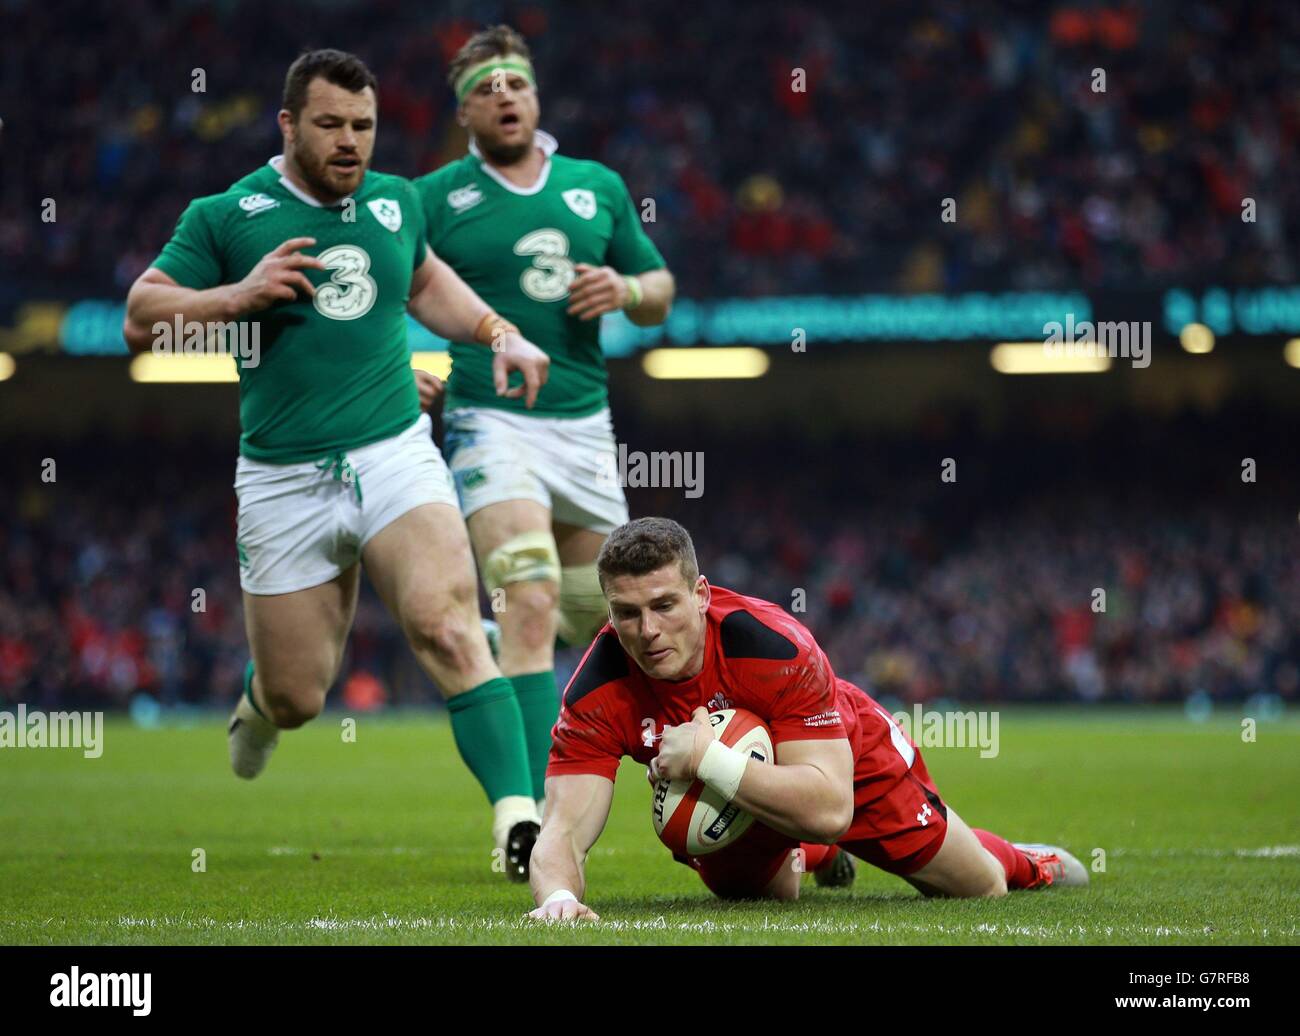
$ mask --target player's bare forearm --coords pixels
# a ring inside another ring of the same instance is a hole
[[[637,277],[642,289],[642,299],[639,305],[626,310],[628,318],[631,322],[639,326],[653,326],[663,323],[669,314],[675,295],[675,281],[671,273],[666,269],[647,271]]]
[[[733,802],[782,834],[804,841],[830,844],[839,839],[850,824],[853,811],[852,778],[852,753],[847,741],[817,742],[826,747],[815,762],[783,762],[775,766],[749,761]],[[780,749],[785,758],[801,753],[790,751],[788,743]]]
[[[179,317],[185,322],[228,322],[279,303],[314,297],[315,288],[304,272],[307,268],[322,271],[326,268],[319,258],[300,251],[317,243],[312,237],[289,238],[262,257],[243,279],[236,283],[203,289],[191,289],[182,286],[158,267],[150,267],[134,283],[128,297],[123,333],[129,348],[138,353],[149,347],[154,335],[153,326],[159,322],[172,323]]]
[[[581,901],[585,893],[585,858],[605,825],[612,801],[613,782],[597,775],[572,775],[547,778],[546,786],[547,807],[543,827],[530,859],[530,885],[537,908],[529,916],[539,920],[568,919],[584,916],[598,919]]]
[[[671,274],[665,269],[649,271],[635,276],[621,274],[611,266],[596,266],[580,262],[574,264],[575,277],[570,284],[566,314],[584,321],[595,320],[608,313],[623,310],[634,323],[645,326],[661,323],[668,316],[675,291],[675,285]]]
[[[123,336],[132,353],[146,352],[156,338],[155,325],[161,323],[172,326],[178,316],[185,322],[226,322],[238,318],[231,285],[225,285],[203,290],[196,290],[182,287],[160,270],[149,268],[133,285],[128,294],[126,316],[123,327]]]
[[[493,384],[499,397],[524,399],[526,407],[531,409],[548,378],[550,358],[544,351],[522,337],[514,325],[495,314],[490,306],[449,266],[428,250],[424,261],[413,275],[408,310],[416,319],[439,335],[457,342],[476,342],[493,350]],[[509,376],[516,372],[522,376],[522,383],[509,388]]]
[[[581,899],[585,891],[585,852],[580,852],[571,830],[562,830],[553,824],[541,832],[533,850],[529,865],[530,883],[535,903],[540,906],[556,890],[567,889]]]
[[[429,250],[423,263],[413,274],[408,311],[422,324],[437,334],[452,341],[473,342],[480,324],[492,308],[449,266]]]

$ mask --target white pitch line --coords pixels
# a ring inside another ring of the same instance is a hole
[[[596,932],[640,932],[755,935],[769,934],[854,935],[865,937],[896,934],[959,936],[989,935],[1004,938],[1032,938],[1044,940],[1108,939],[1127,936],[1158,939],[1217,935],[1255,938],[1280,937],[1295,938],[1300,929],[1187,927],[1176,925],[1030,925],[982,922],[978,923],[854,922],[818,920],[798,921],[765,918],[761,924],[723,921],[672,921],[661,915],[652,919],[604,920],[597,922],[560,922],[561,926]],[[229,921],[202,917],[143,917],[124,916],[102,921],[79,919],[77,925],[103,925],[132,929],[178,929],[196,931],[283,934],[311,932],[349,933],[410,932],[471,933],[537,931],[542,930],[520,917],[466,919],[454,916],[402,917],[385,914],[375,917],[350,918],[316,917],[296,922]],[[61,926],[67,920],[50,918],[43,923],[0,921],[0,929],[47,929]]]
[[[1300,845],[1278,845],[1255,848],[1204,848],[1194,847],[1179,849],[1136,849],[1119,847],[1108,851],[1111,856],[1157,857],[1184,857],[1191,856],[1221,858],[1231,857],[1242,858],[1277,858],[1300,857]]]
[[[491,848],[473,848],[462,846],[430,846],[420,847],[398,846],[387,847],[379,846],[335,846],[322,844],[312,848],[297,846],[274,846],[266,848],[266,853],[271,856],[293,856],[317,853],[323,856],[334,855],[346,856],[351,855],[418,855],[437,856],[460,855],[491,855]],[[664,849],[652,846],[634,848],[602,847],[596,846],[589,851],[588,856],[643,855],[664,856]]]
[[[1253,848],[1203,848],[1199,847],[1160,849],[1143,849],[1119,847],[1106,851],[1113,856],[1148,857],[1184,857],[1191,856],[1221,858],[1281,858],[1300,857],[1300,845],[1278,845]],[[313,848],[297,846],[275,846],[266,848],[267,854],[273,856],[289,856],[316,853],[323,855],[479,855],[483,850],[459,846],[448,847],[370,846],[339,846],[319,845]],[[596,846],[588,855],[662,855],[662,849],[655,846],[625,848]]]

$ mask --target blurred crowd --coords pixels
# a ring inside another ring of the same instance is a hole
[[[622,421],[619,435],[634,449],[705,448],[709,478],[698,500],[672,489],[629,490],[632,512],[672,514],[692,530],[704,573],[715,583],[781,604],[813,629],[839,673],[879,696],[912,701],[1059,700],[1165,702],[1201,695],[1225,701],[1272,693],[1294,702],[1300,685],[1300,532],[1295,495],[1294,427],[1271,427],[1266,416],[1239,414],[1154,424],[1130,417],[1074,435],[1023,426],[995,434],[960,425],[819,444],[790,438],[710,438]],[[162,704],[228,705],[237,693],[246,656],[234,546],[233,457],[203,440],[157,438],[132,442],[12,443],[0,459],[0,482],[13,496],[0,511],[0,703],[123,705],[139,690]],[[392,622],[369,590],[363,593],[335,700],[354,708],[437,700]],[[942,457],[956,458],[956,482],[940,480]],[[48,483],[35,476],[49,452],[57,465]],[[1242,481],[1242,457],[1255,459],[1258,481]],[[564,677],[576,660],[571,652],[560,666]]]
[[[716,583],[776,601],[811,627],[839,673],[878,696],[914,701],[1057,700],[1167,702],[1196,697],[1239,700],[1263,693],[1295,701],[1300,687],[1300,526],[1294,489],[1299,471],[1284,445],[1294,433],[1259,413],[1238,412],[1172,422],[1124,417],[1092,427],[1048,431],[1017,425],[995,436],[950,428],[940,435],[848,442],[830,449],[779,441],[749,444],[749,478],[742,457],[725,456],[733,490],[723,506],[681,511],[697,540],[702,566]],[[1248,455],[1268,473],[1244,482],[1242,459]],[[940,458],[954,458],[954,483],[941,481]],[[660,493],[649,509],[673,510],[672,493]]]
[[[448,59],[472,30],[505,19],[530,39],[538,71],[543,121],[568,154],[602,160],[623,174],[636,200],[655,199],[655,222],[648,228],[690,297],[830,292],[1153,287],[1176,282],[1291,283],[1298,277],[1289,242],[1300,236],[1300,4],[1205,0],[969,4],[953,0],[850,5],[766,1],[687,4],[679,0],[425,4],[392,0],[317,0],[311,3],[198,2],[10,0],[0,5],[0,103],[7,161],[0,173],[0,264],[23,275],[0,286],[0,292],[120,294],[155,255],[192,196],[220,191],[280,149],[276,116],[285,68],[305,44],[357,51],[378,72],[381,116],[375,168],[414,177],[464,153],[445,76]]]
[[[161,704],[229,704],[238,692],[248,656],[234,543],[233,458],[227,445],[185,440],[116,442],[96,439],[63,445],[11,443],[5,507],[0,508],[0,701],[91,702],[110,707],[127,705],[140,690]],[[360,706],[388,699],[387,686],[399,691],[415,677],[418,701],[433,693],[377,599],[368,593],[359,604],[342,689]],[[46,453],[53,453],[49,482],[32,475],[45,470]],[[383,673],[385,685],[377,687],[375,673]],[[29,461],[19,474],[20,456]]]

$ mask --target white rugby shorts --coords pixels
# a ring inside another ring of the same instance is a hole
[[[585,417],[569,418],[524,415],[489,407],[463,407],[446,412],[444,450],[454,478],[462,512],[466,517],[491,504],[513,500],[533,500],[550,509],[553,520],[605,534],[628,520],[628,509],[617,467],[617,450],[609,408]]]
[[[311,462],[276,464],[239,457],[234,487],[238,500],[237,539],[241,587],[251,594],[267,595],[288,593],[313,587],[333,579],[359,560],[363,546],[380,530],[410,510],[428,502],[458,506],[455,484],[432,438],[430,416],[423,415],[399,435]]]

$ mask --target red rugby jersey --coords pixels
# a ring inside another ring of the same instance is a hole
[[[664,726],[690,722],[693,710],[700,705],[711,711],[735,707],[747,709],[761,718],[772,733],[774,746],[787,741],[847,738],[857,758],[861,740],[858,698],[866,698],[863,691],[835,676],[829,662],[809,631],[780,607],[715,586],[706,615],[706,646],[702,672],[688,681],[670,682],[649,678],[623,650],[610,624],[602,628],[566,687],[561,712],[553,731],[547,775],[594,774],[613,780],[622,756],[628,755],[647,765],[656,754]]]

